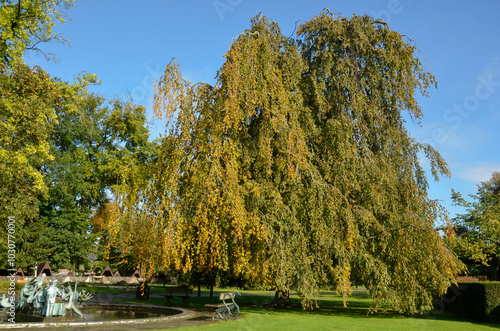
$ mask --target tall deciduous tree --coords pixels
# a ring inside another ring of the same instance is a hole
[[[144,195],[150,176],[148,164],[154,161],[155,155],[156,143],[148,141],[149,133],[146,123],[145,108],[129,103],[115,103],[107,121],[109,127],[113,133],[114,149],[109,153],[106,163],[102,168],[108,175],[107,183],[109,188],[113,193],[114,199],[113,203],[101,206],[98,213],[93,217],[94,229],[101,237],[99,242],[103,249],[102,258],[108,260],[116,266],[120,266],[128,269],[137,268],[139,262],[142,255],[138,248],[149,242],[154,242],[154,238],[148,235],[152,228],[141,213],[143,209]],[[116,224],[118,220],[127,225],[127,231],[117,231]],[[130,233],[137,233],[137,237],[131,236]]]
[[[16,222],[17,266],[25,267],[34,265],[36,261],[49,261],[53,267],[75,267],[84,262],[87,253],[94,250],[101,232],[93,230],[90,218],[109,198],[113,188],[119,183],[123,173],[136,160],[144,161],[148,151],[148,133],[144,108],[127,102],[113,102],[108,106],[103,98],[88,92],[87,85],[97,82],[95,75],[84,75],[76,82],[71,84],[55,80],[38,67],[32,69],[23,64],[15,64],[11,67],[1,64],[0,75],[1,107],[0,160],[1,179],[0,216],[5,223],[8,216],[15,216]]]
[[[457,270],[457,260],[443,243],[434,228],[435,219],[443,216],[439,205],[428,198],[426,177],[417,159],[418,152],[423,151],[430,161],[432,174],[436,180],[439,174],[448,176],[449,172],[444,161],[432,147],[420,144],[410,137],[405,127],[402,114],[405,110],[415,120],[420,121],[422,113],[414,95],[419,91],[425,95],[428,88],[435,84],[434,77],[424,69],[417,55],[418,49],[396,32],[390,30],[385,23],[365,17],[342,18],[334,19],[327,15],[322,15],[299,27],[298,34],[301,51],[308,68],[304,73],[303,88],[306,107],[311,111],[308,141],[315,156],[312,160],[326,189],[317,197],[328,196],[333,200],[328,204],[318,204],[312,209],[318,216],[316,223],[328,225],[328,230],[313,235],[319,239],[325,256],[329,254],[337,260],[335,277],[346,290],[351,279],[366,286],[373,297],[388,299],[401,311],[413,311],[430,308],[432,295],[445,291]]]
[[[452,198],[455,205],[467,208],[467,213],[458,215],[454,220],[456,231],[453,236],[448,237],[450,243],[458,255],[466,260],[485,265],[487,268],[489,280],[500,280],[500,172],[494,172],[490,180],[482,183],[478,186],[478,194],[469,196],[475,200],[472,202],[466,201],[459,192],[453,191]]]
[[[25,51],[30,50],[41,52],[46,58],[50,58],[52,54],[46,54],[39,48],[40,44],[51,41],[66,41],[63,37],[55,34],[52,29],[57,21],[64,23],[65,20],[63,10],[68,9],[72,6],[76,0],[0,0],[0,59],[1,63],[9,63],[21,61]]]
[[[106,204],[111,197],[113,188],[120,182],[120,178],[134,160],[143,158],[149,135],[145,122],[145,108],[128,103],[117,101],[108,106],[103,98],[88,92],[85,88],[80,88],[73,97],[73,103],[69,100],[65,107],[55,110],[59,120],[51,136],[52,153],[54,160],[45,164],[47,186],[49,187],[49,194],[46,199],[41,199],[40,218],[48,229],[46,235],[55,247],[49,259],[55,267],[77,267],[85,262],[88,253],[96,250],[95,245],[99,242],[98,238],[101,234],[98,228],[93,231],[91,216]]]
[[[43,70],[39,67],[30,68],[23,63],[22,56],[26,50],[37,50],[40,43],[61,38],[53,34],[52,29],[55,20],[63,21],[60,8],[71,6],[73,0],[25,1],[8,1],[1,1],[0,12],[0,99],[0,220],[4,225],[8,216],[14,216],[16,220],[16,242],[19,248],[21,238],[32,244],[24,246],[31,252],[39,252],[44,257],[48,252],[47,241],[42,234],[45,230],[44,225],[38,221],[38,198],[48,193],[48,189],[44,180],[43,164],[54,158],[50,153],[49,135],[57,121],[57,116],[54,112],[54,108],[61,107],[68,92],[67,84],[55,81]],[[17,259],[25,262],[29,259],[37,259],[29,254],[23,257],[24,253],[18,252]],[[1,252],[5,253],[6,244],[2,244]],[[6,236],[2,235],[0,241],[6,240]],[[0,233],[7,228],[2,226]],[[38,236],[38,240],[32,239]]]
[[[36,261],[45,260],[51,262],[53,267],[76,267],[85,260],[87,253],[106,239],[98,240],[102,233],[99,227],[92,227],[91,216],[106,205],[114,189],[120,193],[121,178],[134,177],[127,175],[136,172],[137,164],[144,163],[150,153],[144,108],[130,103],[116,101],[108,105],[106,100],[88,92],[87,85],[97,82],[95,75],[84,74],[74,83],[62,82],[52,78],[39,67],[30,68],[23,63],[23,54],[28,50],[38,51],[49,57],[38,46],[49,41],[64,41],[63,36],[55,35],[52,29],[56,22],[64,22],[64,10],[70,8],[76,0],[2,0],[0,10],[0,121],[0,219],[4,225],[8,216],[14,216],[16,220],[17,265],[23,267],[33,265]],[[7,245],[1,245],[0,249],[4,254]],[[5,240],[6,236],[1,236],[0,241]],[[0,231],[5,231],[5,225]]]
[[[39,67],[30,68],[23,63],[22,56],[27,49],[37,50],[39,43],[60,38],[54,35],[52,28],[57,20],[64,22],[60,8],[69,8],[75,0],[62,0],[22,1],[2,0],[0,8],[0,93],[2,97],[0,101],[0,142],[0,156],[2,199],[0,206],[0,218],[5,219],[6,215],[21,216],[21,219],[32,217],[36,214],[36,195],[47,191],[40,168],[44,161],[51,159],[48,140],[49,133],[58,118],[53,111],[53,107],[57,107],[62,101],[65,89],[64,84],[55,81]]]
[[[61,103],[64,92],[64,86],[52,80],[47,73],[38,67],[30,68],[23,64],[18,64],[12,67],[0,64],[0,92],[2,96],[0,100],[0,166],[1,172],[0,199],[0,217],[4,220],[9,216],[15,216],[21,220],[27,218],[33,218],[37,213],[37,196],[47,192],[47,188],[43,179],[43,174],[40,169],[44,162],[54,158],[50,153],[49,132],[58,120],[52,108]]]
[[[263,17],[254,18],[250,29],[239,35],[229,48],[215,85],[192,84],[182,78],[178,63],[171,62],[158,83],[155,95],[155,112],[169,119],[165,138],[161,139],[157,158],[151,168],[151,182],[143,191],[143,200],[135,204],[136,224],[147,219],[147,233],[152,240],[145,243],[142,258],[151,267],[168,267],[193,276],[192,281],[220,279],[271,286],[281,290],[296,289],[302,297],[304,306],[312,306],[314,297],[322,286],[333,286],[347,298],[353,283],[366,286],[376,304],[386,299],[402,312],[430,310],[432,296],[445,291],[459,269],[459,262],[445,245],[434,227],[436,219],[443,216],[440,204],[427,198],[427,178],[418,161],[417,154],[422,150],[430,161],[434,177],[449,175],[446,163],[432,147],[418,143],[406,131],[402,114],[405,110],[417,122],[423,116],[414,96],[419,91],[424,94],[436,82],[419,61],[416,47],[382,22],[366,17],[334,18],[326,11],[299,27],[297,39],[283,37],[277,24]],[[113,231],[134,230],[117,222]]]

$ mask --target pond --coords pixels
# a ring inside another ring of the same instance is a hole
[[[180,313],[180,310],[170,309],[140,309],[137,307],[131,308],[133,309],[125,307],[119,307],[119,309],[113,309],[113,307],[94,307],[84,308],[80,309],[85,317],[84,321],[102,321],[113,320],[136,319],[155,318],[176,315]],[[82,319],[76,316],[78,320]]]

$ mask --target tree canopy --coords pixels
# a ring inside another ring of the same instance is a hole
[[[476,195],[471,195],[473,202],[465,200],[459,192],[453,191],[452,198],[455,204],[466,208],[466,213],[458,215],[454,220],[455,230],[453,234],[448,237],[449,244],[456,251],[457,255],[467,261],[485,265],[487,268],[487,275],[489,280],[500,280],[499,276],[500,266],[500,172],[494,172],[490,180],[482,183],[478,186],[478,191]]]
[[[0,215],[4,220],[7,215],[15,216],[30,217],[36,214],[37,204],[35,197],[48,192],[40,170],[44,162],[53,158],[50,152],[49,135],[57,120],[53,109],[62,105],[68,92],[68,85],[53,80],[44,70],[37,66],[31,68],[24,63],[22,56],[27,49],[38,49],[38,43],[58,38],[52,33],[53,20],[63,20],[58,6],[69,7],[73,0],[55,1],[1,1],[0,14],[0,90],[2,97],[0,101],[0,123],[1,127],[0,140],[0,164],[2,172],[2,202],[0,206]]]
[[[90,217],[111,199],[113,187],[118,186],[125,168],[137,160],[145,160],[149,135],[145,122],[145,109],[128,102],[116,101],[109,102],[100,97],[87,91],[88,85],[96,82],[96,75],[84,75],[73,83],[62,82],[54,79],[39,67],[31,68],[23,64],[17,64],[11,67],[1,64],[0,81],[2,120],[0,158],[1,182],[0,215],[5,222],[10,215],[16,218],[17,266],[28,267],[42,260],[49,262],[54,268],[61,267],[75,268],[86,262],[85,255],[98,249],[94,247],[103,234],[102,229],[94,229]]]
[[[1,1],[0,14],[0,197],[0,218],[5,226],[1,227],[1,253],[6,256],[7,248],[6,224],[8,217],[16,218],[16,266],[25,268],[34,265],[36,261],[49,261],[53,268],[77,268],[86,262],[88,253],[97,253],[102,260],[107,240],[102,224],[109,221],[100,214],[113,199],[113,191],[118,190],[125,172],[134,170],[133,165],[145,162],[150,152],[149,134],[146,124],[145,108],[126,101],[108,100],[89,91],[88,86],[99,83],[96,75],[86,73],[79,76],[75,82],[65,82],[52,77],[39,66],[30,67],[23,62],[23,56],[26,50],[40,51],[40,43],[64,39],[51,31],[56,21],[64,21],[63,10],[72,6],[75,0],[50,0],[20,1]],[[6,257],[0,266],[5,267],[7,263]]]
[[[64,9],[68,9],[74,4],[75,0],[0,0],[0,59],[1,63],[9,63],[21,61],[25,51],[29,50],[42,53],[47,59],[51,58],[53,54],[47,54],[40,49],[40,44],[51,41],[55,41],[66,42],[63,37],[54,33],[52,29],[57,22],[65,23]]]
[[[434,149],[411,138],[404,125],[404,111],[415,121],[422,119],[422,112],[415,98],[417,92],[426,95],[429,88],[435,85],[435,79],[421,63],[416,46],[382,22],[366,16],[334,17],[327,10],[298,27],[296,38],[282,36],[279,25],[263,16],[253,17],[250,29],[243,32],[232,42],[213,86],[202,83],[193,84],[185,80],[176,61],[170,62],[156,87],[154,107],[157,115],[168,119],[165,136],[160,139],[157,154],[144,170],[149,176],[146,186],[123,191],[122,196],[136,196],[109,230],[119,238],[127,236],[141,243],[139,260],[149,271],[161,267],[182,273],[191,282],[250,284],[299,291],[305,307],[312,307],[319,288],[331,286],[347,298],[353,285],[364,285],[375,300],[375,304],[389,300],[400,312],[417,312],[431,308],[432,296],[446,291],[460,267],[460,263],[447,247],[434,227],[434,221],[444,216],[440,204],[428,198],[426,175],[418,161],[419,151],[429,158],[433,178],[450,175],[446,163]]]
[[[414,42],[389,28],[385,22],[365,16],[335,17],[327,10],[297,28],[296,37],[284,37],[277,23],[259,15],[231,44],[213,85],[185,81],[177,61],[170,62],[155,88],[154,109],[157,116],[167,118],[165,135],[150,143],[144,108],[127,102],[108,100],[88,91],[88,86],[98,82],[95,75],[85,74],[72,83],[52,78],[41,67],[29,67],[21,61],[25,50],[37,50],[40,42],[62,39],[51,31],[56,20],[63,21],[61,9],[70,8],[74,0],[4,1],[0,9],[0,143],[0,218],[15,216],[19,267],[43,258],[57,267],[78,267],[90,253],[127,265],[139,266],[147,275],[161,268],[192,284],[251,285],[299,292],[304,307],[314,307],[319,288],[332,287],[344,296],[345,303],[354,285],[364,285],[378,304],[386,301],[402,312],[413,313],[430,309],[433,295],[444,293],[462,266],[434,228],[435,221],[446,217],[441,205],[427,196],[427,176],[419,162],[421,152],[428,158],[434,180],[450,174],[444,159],[431,146],[415,141],[406,130],[405,117],[417,122],[424,116],[415,98],[437,84],[433,75],[426,70]],[[460,218],[468,233],[464,237],[485,264],[498,260],[498,175],[480,189],[478,204],[472,204],[468,214]],[[458,194],[455,201],[466,204]]]

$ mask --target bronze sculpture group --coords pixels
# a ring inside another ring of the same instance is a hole
[[[34,314],[40,314],[45,317],[60,316],[65,316],[67,310],[72,311],[81,317],[84,317],[78,306],[81,303],[91,299],[92,295],[88,293],[84,290],[78,291],[76,281],[74,290],[68,285],[58,284],[58,280],[49,280],[49,284],[44,286],[46,275],[44,274],[40,277],[37,276],[37,267],[35,267],[35,275],[27,281],[20,293],[19,300],[15,305],[16,311]],[[11,307],[11,299],[4,294],[0,301],[0,306],[4,308]]]

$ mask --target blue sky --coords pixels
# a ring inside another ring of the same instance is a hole
[[[298,20],[306,21],[319,14],[323,7],[347,17],[366,14],[387,21],[392,29],[408,36],[416,41],[430,69],[438,80],[438,89],[431,90],[429,98],[418,98],[425,114],[420,126],[408,121],[408,128],[412,136],[420,141],[430,143],[439,151],[448,163],[453,175],[452,179],[443,179],[438,182],[430,181],[429,196],[434,199],[440,199],[452,216],[463,210],[451,205],[451,187],[466,195],[475,193],[479,182],[489,180],[493,171],[500,171],[500,44],[498,39],[500,31],[500,2],[493,0],[474,1],[398,0],[367,1],[307,1],[193,0],[179,1],[157,0],[138,1],[126,0],[81,0],[66,13],[73,19],[55,28],[70,41],[71,47],[58,44],[42,45],[43,51],[55,53],[60,59],[59,63],[48,62],[41,56],[30,54],[26,59],[30,65],[38,64],[54,76],[70,81],[81,71],[99,74],[102,84],[95,90],[107,98],[132,96],[135,101],[147,107],[153,135],[163,131],[162,124],[153,122],[152,109],[153,84],[161,75],[167,63],[175,56],[181,64],[185,77],[191,81],[212,82],[232,39],[250,26],[250,20],[256,13],[261,12],[278,23],[284,35],[290,36]]]

